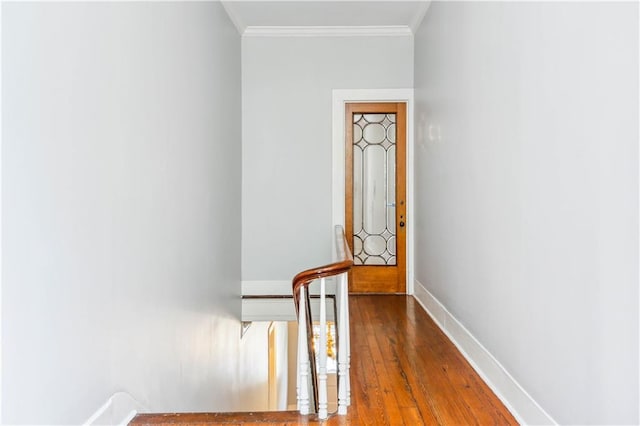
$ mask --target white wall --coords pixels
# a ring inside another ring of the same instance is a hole
[[[85,420],[116,391],[125,391],[153,411],[261,409],[266,403],[267,363],[254,360],[259,349],[266,351],[267,328],[255,327],[240,341],[240,246],[241,170],[240,37],[217,2],[197,3],[108,3],[76,2],[68,3],[2,3],[2,365],[2,423],[78,423]]]
[[[415,41],[415,79],[417,107],[416,188],[416,277],[475,336],[554,419],[563,424],[638,424],[638,3],[581,3],[433,2]],[[440,141],[427,138],[431,124],[434,137],[440,127]]]
[[[331,212],[332,89],[400,88],[413,87],[413,37],[395,37],[244,37],[242,44],[243,127],[242,228],[242,280],[291,280],[297,272],[330,261],[332,232]]]

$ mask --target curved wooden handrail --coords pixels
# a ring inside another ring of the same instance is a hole
[[[343,227],[337,224],[334,229],[335,234],[335,244],[337,260],[333,263],[303,271],[297,274],[293,280],[292,289],[297,312],[299,305],[299,289],[304,286],[308,286],[314,280],[326,277],[338,275],[349,271],[353,265],[353,256],[347,242]]]
[[[348,272],[353,265],[353,256],[347,243],[343,227],[338,225],[334,228],[336,256],[336,261],[332,263],[300,272],[294,278],[292,284],[293,296],[297,317],[300,321],[300,304],[301,306],[300,294],[302,288],[308,288],[309,284],[315,280],[332,276],[336,276]],[[318,380],[313,347],[313,322],[312,317],[309,291],[305,291],[305,296],[304,307],[307,338],[308,361],[310,366],[312,380],[311,381],[314,408],[317,413],[319,409],[318,400]]]

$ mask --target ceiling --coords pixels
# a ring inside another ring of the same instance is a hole
[[[431,1],[425,0],[404,1],[400,0],[394,1],[323,1],[313,0],[275,1],[263,0],[259,1],[231,0],[223,0],[222,4],[241,34],[245,34],[249,31],[257,29],[278,28],[376,28],[402,28],[415,33]]]

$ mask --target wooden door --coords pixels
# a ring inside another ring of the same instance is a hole
[[[345,232],[354,256],[354,264],[350,279],[350,293],[406,293],[406,103],[347,103],[345,110],[346,147],[345,184]]]

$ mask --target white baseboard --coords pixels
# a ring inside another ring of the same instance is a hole
[[[87,421],[83,423],[84,426],[101,425],[114,425],[123,426],[128,424],[138,413],[147,411],[145,407],[126,392],[117,392],[107,399],[107,400]]]
[[[289,296],[292,295],[292,282],[285,280],[255,280],[253,281],[241,281],[241,287],[242,289],[241,294],[244,296],[283,295]]]
[[[242,321],[248,322],[259,321],[296,321],[297,318],[293,299],[285,298],[287,299],[242,299]]]
[[[242,321],[248,322],[259,321],[297,321],[296,313],[294,303],[292,298],[257,298],[259,299],[244,298],[242,301]],[[335,321],[333,299],[328,299],[326,303],[326,313],[328,321]],[[320,304],[319,299],[311,299],[311,308],[314,320],[319,320],[319,314]]]
[[[241,291],[242,296],[292,296],[292,281],[282,280],[254,280],[250,281],[241,281]],[[326,289],[327,294],[335,294],[335,282],[332,277],[327,278]],[[311,294],[319,294],[319,284],[317,281],[311,284]]]
[[[419,281],[415,280],[414,291],[414,297],[459,350],[475,370],[514,416],[520,424],[541,425],[558,425],[549,414],[530,396],[499,362],[425,287]]]

